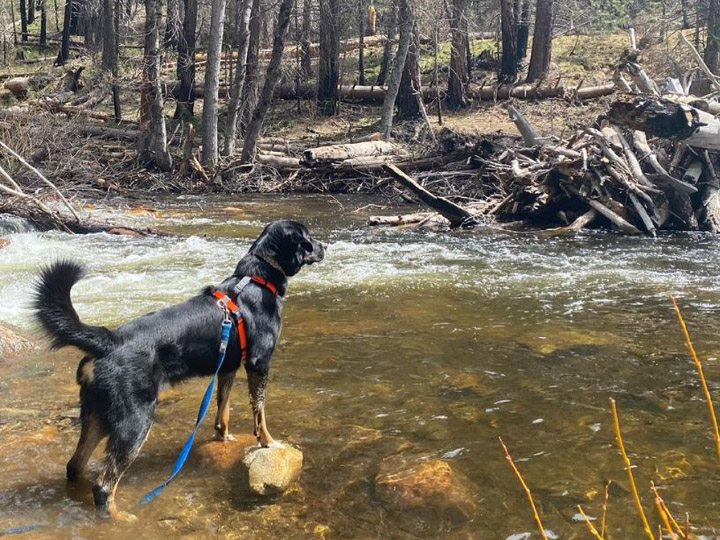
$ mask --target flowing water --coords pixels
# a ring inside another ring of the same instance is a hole
[[[683,308],[715,395],[720,377],[718,322],[720,311],[719,243],[713,236],[677,235],[654,240],[591,232],[567,237],[489,227],[471,232],[440,233],[421,230],[370,229],[363,226],[374,200],[297,196],[212,200],[182,197],[162,205],[159,216],[127,213],[124,217],[184,234],[166,239],[14,231],[0,254],[0,320],[30,328],[28,288],[39,266],[61,256],[86,261],[90,273],[74,290],[75,305],[84,320],[111,326],[148,311],[170,305],[225,277],[266,221],[280,217],[301,217],[315,235],[330,244],[326,260],[293,278],[285,304],[283,333],[273,361],[267,406],[270,431],[304,450],[305,462],[299,482],[283,496],[269,501],[252,499],[241,491],[237,477],[191,459],[175,482],[150,506],[134,506],[143,493],[163,480],[192,424],[206,380],[195,380],[171,390],[160,403],[152,432],[140,455],[120,484],[117,505],[138,515],[135,523],[113,523],[94,517],[89,486],[66,487],[63,468],[77,441],[77,351],[34,352],[0,362],[0,531],[22,538],[153,539],[159,538],[324,539],[521,539],[538,536],[525,494],[504,457],[498,438],[502,436],[531,488],[550,538],[590,538],[575,505],[599,518],[605,482],[613,480],[607,517],[609,538],[638,538],[642,534],[612,430],[609,397],[617,398],[625,437],[648,516],[657,524],[648,485],[654,479],[675,516],[689,514],[696,533],[709,539],[720,524],[720,478],[705,404],[667,296],[674,292]],[[373,481],[384,460],[399,453],[408,459],[441,459],[472,482],[475,512],[468,522],[453,521],[431,507],[401,511],[379,498]],[[251,429],[246,394],[240,380],[233,395],[232,430],[240,434]],[[200,429],[199,446],[212,437],[211,420]]]

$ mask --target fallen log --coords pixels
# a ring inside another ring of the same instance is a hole
[[[639,130],[651,135],[672,140],[681,140],[691,146],[716,150],[720,150],[720,120],[709,114],[682,103],[677,103],[665,98],[650,96],[639,96],[631,100],[618,100],[611,104],[608,117],[611,122],[632,130]]]
[[[419,212],[415,213],[402,215],[386,215],[370,216],[368,219],[368,225],[373,226],[379,226],[383,225],[394,226],[401,226],[418,224],[438,214],[431,212]]]
[[[302,155],[302,163],[307,166],[314,167],[336,163],[355,158],[395,155],[399,152],[399,148],[393,143],[382,141],[369,141],[360,143],[334,145],[315,148],[305,150]]]
[[[444,198],[436,196],[421,186],[413,179],[407,175],[393,163],[383,164],[382,169],[394,179],[410,190],[422,201],[450,221],[450,226],[455,227],[473,225],[477,223],[475,216],[467,210]]]

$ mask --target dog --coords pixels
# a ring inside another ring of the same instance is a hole
[[[245,339],[237,329],[238,321],[234,319],[224,363],[218,375],[216,439],[229,440],[229,397],[236,373],[244,356],[254,424],[254,433],[261,445],[268,446],[274,441],[267,429],[264,407],[270,361],[280,333],[282,298],[287,289],[288,279],[303,267],[323,260],[326,245],[314,239],[302,223],[288,219],[269,223],[239,262],[234,272],[215,289],[207,287],[199,294],[182,303],[134,319],[114,329],[82,323],[71,302],[71,289],[85,274],[84,266],[72,261],[60,260],[41,271],[34,298],[35,315],[44,331],[51,337],[51,348],[74,346],[85,352],[77,370],[81,407],[81,432],[77,448],[66,467],[67,479],[74,482],[80,478],[94,450],[107,437],[106,455],[101,471],[93,487],[94,504],[105,516],[122,517],[114,505],[115,492],[121,477],[135,459],[148,435],[161,389],[192,377],[213,375],[221,343],[220,326],[229,316],[223,308],[229,299],[235,301],[245,329]]]

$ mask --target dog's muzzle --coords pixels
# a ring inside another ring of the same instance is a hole
[[[312,241],[313,251],[309,253],[303,258],[303,262],[309,265],[318,262],[320,262],[324,259],[325,251],[328,245],[321,242]]]

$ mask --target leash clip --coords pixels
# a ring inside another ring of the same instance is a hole
[[[218,307],[223,311],[224,316],[223,323],[226,323],[231,322],[230,311],[227,305],[227,303],[225,299],[218,299],[217,302]]]

